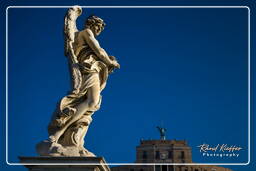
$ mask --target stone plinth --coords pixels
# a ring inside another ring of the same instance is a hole
[[[110,171],[110,169],[103,158],[101,157],[47,157],[43,157],[39,156],[41,157],[19,157],[21,163],[31,171]]]

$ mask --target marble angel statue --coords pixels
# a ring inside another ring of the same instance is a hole
[[[101,100],[100,92],[104,89],[109,74],[115,69],[120,67],[120,66],[114,56],[109,56],[106,52],[100,45],[96,38],[103,30],[105,25],[104,21],[100,18],[93,15],[88,17],[85,23],[85,27],[82,31],[78,31],[76,25],[76,19],[82,14],[82,8],[79,6],[72,6],[67,12],[64,23],[65,47],[65,54],[69,61],[70,71],[72,79],[72,91],[66,96],[62,98],[56,110],[48,127],[49,139],[41,142],[37,146],[37,152],[43,156],[96,156],[84,148],[84,138],[87,132],[89,126],[92,120],[92,114],[100,108]]]

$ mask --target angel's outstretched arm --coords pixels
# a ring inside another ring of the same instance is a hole
[[[110,59],[108,55],[104,49],[100,47],[99,43],[95,38],[93,32],[89,29],[85,29],[83,32],[84,38],[85,36],[86,41],[91,48],[95,53],[102,61],[108,65],[113,65],[113,61]]]

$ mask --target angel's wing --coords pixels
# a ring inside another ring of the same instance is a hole
[[[75,37],[75,33],[79,31],[78,30],[76,26],[76,22],[77,18],[81,15],[82,11],[82,8],[79,6],[73,6],[68,10],[64,20],[64,37],[65,41],[64,48],[64,54],[69,58],[71,63],[70,68],[71,66],[71,71],[73,87],[73,92],[76,94],[78,94],[82,83],[82,76],[80,71],[78,65],[73,65],[77,63],[78,63],[76,55],[75,56],[73,45]]]
[[[66,17],[65,15],[64,26],[65,44],[65,56],[70,56],[73,50],[72,43],[74,42],[75,34],[78,30],[76,26],[76,21],[78,17],[82,14],[82,8],[79,6],[72,6],[67,12]]]

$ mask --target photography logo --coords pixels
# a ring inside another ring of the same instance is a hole
[[[203,157],[217,157],[221,158],[226,157],[239,157],[240,153],[239,155],[240,150],[242,150],[242,147],[236,145],[220,144],[214,145],[206,144],[202,144],[196,147],[198,147],[200,151]]]

